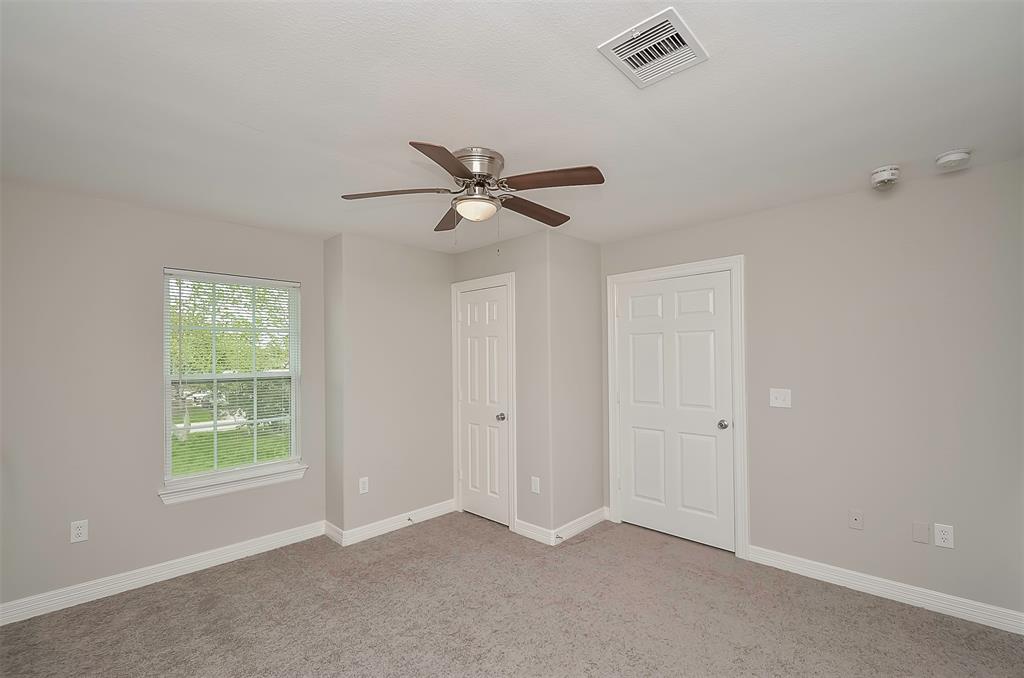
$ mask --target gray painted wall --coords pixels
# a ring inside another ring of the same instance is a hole
[[[550,314],[552,455],[554,516],[552,527],[558,527],[604,506],[603,480],[606,461],[603,449],[602,353],[601,270],[600,249],[597,245],[548,231],[550,271]]]
[[[544,528],[556,528],[602,506],[602,450],[600,268],[600,252],[598,246],[546,230],[454,256],[457,281],[510,272],[516,273],[517,409],[517,495],[519,519]],[[541,494],[530,492],[530,476],[540,477]]]
[[[550,359],[548,349],[547,246],[546,233],[540,232],[502,242],[499,248],[493,245],[454,255],[454,281],[469,280],[507,272],[516,273],[517,415],[517,494],[519,519],[535,525],[550,528],[552,524],[551,464],[549,452],[550,430],[550,395],[548,387]],[[541,495],[530,493],[530,476],[540,477]]]
[[[321,520],[324,515],[323,247],[320,239],[177,215],[111,201],[5,182],[2,187],[2,261],[3,525],[2,599],[6,601],[157,563]],[[174,505],[164,505],[157,494],[163,480],[163,391],[162,386],[163,266],[293,280],[301,282],[302,324],[301,453],[309,468],[303,479]],[[88,542],[69,544],[69,521],[84,518],[91,522]]]
[[[341,485],[327,489],[331,516],[337,516],[337,503],[341,501],[341,528],[349,529],[453,498],[451,435],[451,332],[450,287],[453,272],[451,256],[357,235],[344,234],[329,240],[325,247],[327,291],[326,316],[330,376],[328,394],[328,456],[333,482],[340,471]],[[359,495],[357,479],[368,476],[370,492]]]
[[[886,194],[864,190],[667,233],[605,245],[602,249],[604,272],[610,274],[737,254],[746,255],[747,373],[752,544],[1016,610],[1024,609],[1024,519],[1022,429],[1022,269],[1022,171],[1017,161],[905,182]],[[948,523],[956,528],[956,549],[949,550],[911,542],[912,521]],[[769,409],[768,390],[771,386],[793,388],[793,409]],[[850,508],[864,510],[865,530],[847,529]]]
[[[1015,609],[1024,609],[1024,378],[1024,203],[1020,162],[906,182],[887,195],[865,190],[620,243],[597,247],[548,231],[453,256],[346,234],[328,241],[189,217],[14,183],[3,184],[0,268],[3,373],[2,600],[10,600],[323,519],[348,529],[451,498],[450,282],[510,271],[518,276],[519,518],[552,529],[605,503],[607,488],[602,416],[604,275],[740,253],[747,256],[747,328],[752,540],[756,545]],[[162,476],[160,361],[163,265],[299,280],[303,285],[303,457],[311,466],[304,480],[165,507],[156,495]],[[910,523],[916,521],[953,523],[958,547],[952,551],[910,542]],[[80,396],[105,378],[121,393],[117,422],[105,426],[114,405]],[[793,410],[766,408],[770,385],[794,389]],[[69,545],[68,521],[90,518],[90,541]],[[845,527],[848,508],[864,510],[867,528],[860,533]],[[371,477],[371,493],[357,495],[358,477]],[[529,476],[542,478],[542,495],[529,493]],[[59,338],[73,330],[76,343]]]
[[[343,270],[342,239],[339,235],[324,242],[324,269],[325,349],[325,519],[337,527],[343,526],[343,507],[345,488],[342,454],[344,441],[343,429],[344,399],[344,388],[345,324],[342,304],[343,296]]]

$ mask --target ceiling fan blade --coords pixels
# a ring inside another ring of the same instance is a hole
[[[556,211],[534,202],[515,196],[508,196],[502,200],[503,207],[519,213],[523,215],[541,222],[552,227],[560,226],[569,220],[569,216]]]
[[[436,232],[453,230],[461,220],[461,214],[460,216],[453,206],[442,218],[434,229]]]
[[[602,184],[605,180],[600,170],[593,166],[583,166],[535,172],[502,178],[503,183],[513,190],[524,190],[551,187]]]
[[[473,173],[445,147],[421,142],[410,141],[409,144],[440,166],[453,176],[464,179],[473,179]]]
[[[453,192],[448,189],[442,188],[423,188],[421,189],[408,189],[381,191],[373,192],[350,194],[343,195],[342,199],[351,200],[409,194],[423,194],[427,193],[444,194],[449,194]]]

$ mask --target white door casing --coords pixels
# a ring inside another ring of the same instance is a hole
[[[610,478],[611,517],[743,554],[749,541],[746,519],[745,415],[743,405],[741,296],[735,285],[742,285],[742,258],[734,258],[609,277]]]
[[[456,498],[461,509],[506,525],[512,525],[514,516],[512,479],[513,473],[512,453],[514,436],[513,404],[512,315],[514,308],[509,280],[497,275],[500,281],[490,278],[453,285],[453,300],[455,327],[454,372],[455,396]]]

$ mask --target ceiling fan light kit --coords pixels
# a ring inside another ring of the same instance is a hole
[[[486,187],[480,186],[471,186],[467,191],[465,195],[461,195],[453,199],[453,204],[459,215],[468,220],[476,222],[484,221],[495,215],[501,205],[501,201],[488,195]]]
[[[446,231],[454,229],[462,218],[476,222],[487,220],[495,215],[500,208],[504,207],[552,227],[557,227],[569,220],[569,216],[515,195],[519,191],[552,187],[603,184],[605,179],[597,167],[585,166],[535,172],[501,178],[505,158],[496,151],[482,147],[467,147],[452,152],[442,146],[420,142],[410,141],[410,145],[447,171],[458,189],[433,188],[404,189],[342,195],[343,199],[351,200],[398,195],[432,193],[453,195],[450,208],[437,225],[434,231]]]

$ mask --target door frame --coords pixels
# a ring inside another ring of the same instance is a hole
[[[508,315],[507,330],[507,353],[509,392],[508,415],[509,442],[508,447],[509,457],[508,488],[507,493],[509,504],[509,530],[513,529],[517,519],[517,463],[516,431],[517,425],[516,390],[516,339],[515,272],[510,272],[469,280],[455,282],[451,284],[452,370],[452,447],[453,469],[453,492],[456,510],[463,511],[460,479],[461,469],[459,411],[459,316],[458,302],[460,293],[505,286],[506,292],[506,302]]]
[[[733,382],[734,474],[734,524],[735,556],[747,559],[750,547],[746,391],[744,307],[744,255],[735,255],[726,257],[611,275],[607,276],[607,331],[608,419],[607,426],[609,457],[608,465],[609,519],[614,522],[621,522],[621,505],[618,393],[620,388],[618,366],[617,309],[618,289],[620,285],[661,280],[724,271],[730,273],[733,342],[732,349]]]

